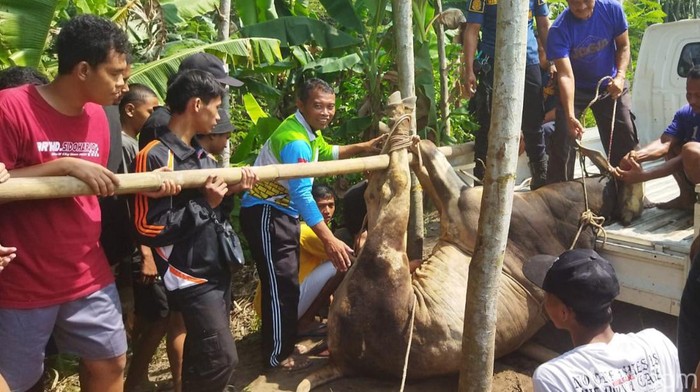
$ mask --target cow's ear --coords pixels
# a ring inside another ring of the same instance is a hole
[[[581,143],[577,138],[576,143],[579,153],[589,159],[598,169],[602,174],[610,174],[613,172],[613,168],[610,165],[605,155],[599,151],[585,147]]]

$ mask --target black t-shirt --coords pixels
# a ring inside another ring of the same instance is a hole
[[[366,179],[349,188],[343,197],[343,218],[345,226],[354,237],[360,232],[367,210],[364,195],[367,188],[368,182]]]
[[[139,136],[139,150],[143,149],[146,145],[160,136],[165,132],[169,132],[167,126],[171,119],[171,115],[168,109],[163,106],[158,106],[145,122],[142,127]]]
[[[102,227],[100,242],[111,265],[117,264],[126,257],[132,254],[134,250],[133,239],[131,235],[131,224],[128,210],[126,206],[126,196],[107,196],[99,199],[101,209]],[[104,106],[110,129],[110,147],[107,164],[107,169],[117,174],[122,163],[122,146],[121,125],[119,115],[118,105]]]
[[[118,105],[111,105],[109,106],[104,106],[105,113],[107,117],[110,131],[110,147],[107,164],[107,167],[111,172],[116,173],[121,163],[122,159],[121,125],[120,120]]]

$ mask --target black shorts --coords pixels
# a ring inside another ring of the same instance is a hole
[[[163,282],[159,280],[152,284],[146,285],[136,282],[133,283],[134,297],[134,307],[136,316],[150,321],[155,321],[167,317],[171,311],[180,311],[173,301],[169,300],[169,295],[164,286]]]

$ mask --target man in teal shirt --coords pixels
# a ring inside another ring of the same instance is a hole
[[[258,182],[243,198],[240,219],[243,233],[248,241],[256,265],[262,288],[262,319],[263,353],[266,366],[293,370],[309,366],[308,358],[293,354],[296,335],[297,311],[299,296],[298,272],[299,266],[299,238],[300,234],[299,217],[303,218],[321,240],[336,269],[346,271],[350,265],[349,253],[353,251],[344,243],[335,237],[325,223],[311,192],[313,178],[296,179]],[[298,110],[282,122],[264,145],[255,162],[255,166],[275,164],[313,162],[321,160],[342,159],[361,153],[377,153],[384,138],[380,137],[364,142],[346,146],[328,145],[320,132],[326,128],[335,115],[335,92],[326,82],[316,78],[306,81],[299,91],[296,103]]]

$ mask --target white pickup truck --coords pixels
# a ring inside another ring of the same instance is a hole
[[[620,300],[638,306],[678,316],[681,295],[690,266],[689,254],[690,246],[700,227],[700,202],[695,206],[695,213],[677,210],[645,209],[642,216],[626,227],[616,223],[606,226],[607,242],[603,245],[603,237],[599,236],[598,251],[613,263],[621,284]],[[632,88],[632,110],[635,115],[639,139],[642,146],[660,137],[678,109],[685,104],[685,76],[693,64],[700,64],[700,20],[694,19],[650,26],[645,32],[640,50]],[[652,202],[662,202],[676,197],[679,193],[678,187],[672,176],[645,182],[645,195]],[[591,128],[584,133],[583,143],[585,147],[603,151],[597,129]],[[520,182],[528,177],[527,157],[523,153],[519,159],[517,177]],[[473,166],[471,156],[463,156],[451,162],[455,168],[467,170]],[[589,172],[597,172],[592,165]],[[695,192],[700,192],[699,185]]]
[[[624,227],[617,223],[606,227],[608,240],[604,247],[599,237],[600,253],[613,262],[621,284],[621,294],[617,299],[636,305],[678,316],[681,295],[690,266],[689,253],[691,243],[700,226],[700,204],[696,204],[694,217],[690,212],[652,208],[644,210],[643,214],[628,227]],[[685,93],[686,75],[693,64],[700,64],[700,20],[685,20],[677,22],[653,25],[645,31],[637,62],[632,89],[632,111],[635,115],[639,139],[642,146],[658,138],[664,131],[678,109],[686,103]],[[678,187],[672,176],[645,183],[645,194],[650,201],[655,202],[670,200],[678,195]],[[585,143],[602,151],[597,129],[585,133]]]

